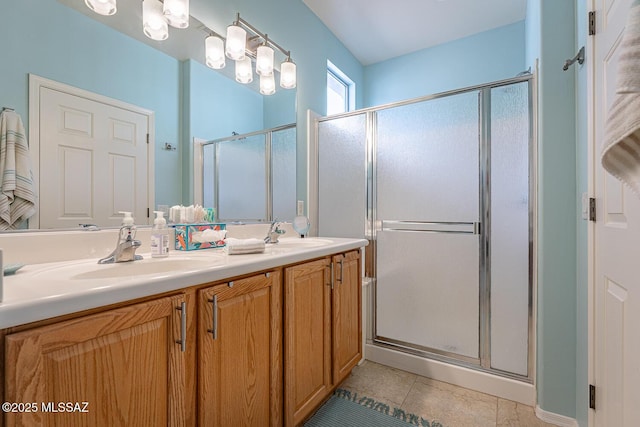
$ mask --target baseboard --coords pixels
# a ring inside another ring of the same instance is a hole
[[[449,364],[426,358],[367,343],[365,353],[365,359],[430,378],[517,402],[530,406],[535,406],[535,390],[532,384],[501,377],[459,366]]]
[[[560,427],[580,427],[576,419],[543,410],[540,406],[536,405],[535,409],[535,413],[538,418],[543,421],[552,424],[556,425]]]

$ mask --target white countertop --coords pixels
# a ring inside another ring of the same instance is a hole
[[[308,241],[299,248],[292,239],[281,239],[284,244],[268,245],[264,253],[247,255],[228,255],[221,249],[210,249],[185,252],[171,251],[169,258],[151,258],[149,254],[142,253],[144,260],[127,263],[97,265],[97,259],[44,263],[25,266],[14,275],[4,277],[4,296],[0,306],[0,329],[153,295],[278,267],[366,246],[368,242],[362,239],[328,238],[316,238],[299,239]]]

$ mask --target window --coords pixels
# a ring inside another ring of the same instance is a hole
[[[329,61],[327,61],[327,115],[339,114],[350,111],[355,109],[355,83],[350,79],[339,69]]]

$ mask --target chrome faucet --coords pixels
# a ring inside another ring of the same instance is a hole
[[[120,228],[116,247],[110,255],[99,260],[97,264],[104,264],[124,262],[134,261],[143,259],[143,256],[135,254],[136,249],[141,246],[141,240],[134,240],[135,234],[135,226],[129,225],[125,225]]]
[[[281,223],[276,220],[278,219],[271,221],[271,225],[267,235],[264,239],[265,243],[269,244],[274,244],[278,243],[278,239],[280,235],[285,233],[285,231],[279,228]]]

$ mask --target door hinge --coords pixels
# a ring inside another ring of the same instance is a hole
[[[595,386],[590,384],[589,387],[589,408],[595,410],[596,408],[596,391]]]
[[[150,135],[148,132],[146,135],[146,143],[149,144],[150,142]]]
[[[595,222],[596,220],[596,202],[595,198],[589,198],[589,221],[591,221]]]
[[[151,217],[150,216],[150,208],[147,208],[147,218]]]
[[[588,14],[588,27],[589,35],[595,35],[596,33],[596,12],[591,10]]]

